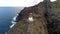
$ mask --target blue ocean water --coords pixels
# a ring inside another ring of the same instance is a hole
[[[13,24],[11,22],[14,16],[16,16],[17,12],[17,9],[14,7],[0,7],[0,34],[4,34],[11,28],[9,27]]]

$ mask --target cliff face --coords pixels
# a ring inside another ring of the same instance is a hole
[[[49,3],[41,2],[41,3],[37,5],[32,7],[28,7],[27,9],[27,7],[22,10],[19,14],[16,19],[18,20],[16,22],[18,23],[7,33],[10,34],[48,34],[49,31],[49,34],[60,34],[60,6],[59,2],[60,4],[59,0],[55,2],[47,2]],[[31,22],[27,21],[29,16],[29,12],[32,12],[33,13],[32,16],[34,20],[35,21]]]
[[[47,26],[47,22],[44,16],[44,8],[42,4],[43,3],[36,5],[36,6],[25,8],[19,13],[19,17],[18,15],[17,18],[16,17],[17,20],[17,24],[6,34],[48,34]],[[33,21],[32,22],[28,21],[30,11],[31,12],[32,12]]]
[[[49,7],[50,5],[47,18],[48,23],[48,27],[50,34],[60,34],[60,4],[59,0],[55,1],[57,2],[53,2],[49,3]]]

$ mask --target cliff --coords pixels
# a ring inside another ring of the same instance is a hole
[[[44,16],[44,9],[42,1],[41,3],[35,6],[31,7],[27,7],[22,10],[19,14],[19,17],[18,15],[16,19],[18,20],[16,22],[18,23],[6,34],[48,34],[47,26],[47,22]],[[28,13],[32,13],[33,21],[32,22],[28,21],[28,19],[30,14]]]
[[[46,1],[42,2],[35,6],[31,7],[27,7],[22,10],[19,14],[16,19],[17,21],[16,20],[17,24],[9,31],[8,32],[7,34],[60,34],[60,6],[59,2],[60,4],[59,0],[58,0],[54,2]],[[32,21],[34,22],[29,22],[28,20],[30,11],[31,13],[32,11],[32,16],[34,20]]]

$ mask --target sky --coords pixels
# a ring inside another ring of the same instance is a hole
[[[36,5],[43,1],[44,0],[0,0],[0,7],[6,7],[4,6],[8,7],[12,6],[13,7],[28,7]],[[52,2],[57,0],[50,0]]]

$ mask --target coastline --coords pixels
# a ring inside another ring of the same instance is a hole
[[[11,22],[13,24],[9,27],[11,28],[17,23],[15,22],[18,15],[18,13],[13,19]]]

